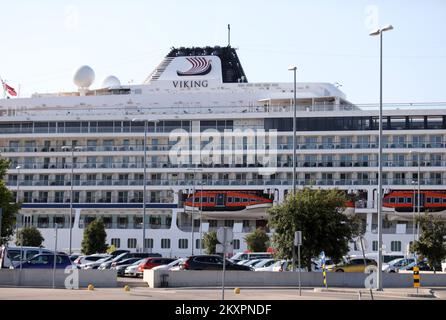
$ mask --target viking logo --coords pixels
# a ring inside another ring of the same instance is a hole
[[[186,71],[182,72],[183,71],[177,71],[177,75],[180,76],[198,76],[207,75],[212,69],[211,60],[208,60],[202,57],[193,57],[191,58],[186,58],[191,64],[192,65],[190,69]]]

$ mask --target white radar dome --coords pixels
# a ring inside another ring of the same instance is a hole
[[[76,71],[74,75],[73,80],[76,86],[80,88],[88,88],[94,82],[95,78],[95,74],[94,70],[90,67],[86,65],[82,66]]]
[[[102,84],[102,88],[115,87],[121,86],[120,80],[116,77],[112,75],[109,76],[103,79]]]

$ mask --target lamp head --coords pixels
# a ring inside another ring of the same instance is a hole
[[[390,25],[387,25],[374,31],[369,34],[371,36],[375,36],[379,35],[383,32],[392,30],[394,29],[392,25],[388,24]]]
[[[390,25],[387,25],[381,29],[381,33],[382,32],[393,30],[393,26],[389,24]]]
[[[378,29],[374,31],[369,34],[371,36],[376,36],[380,34],[382,32],[380,31],[382,30]]]
[[[288,67],[289,72],[290,71],[296,71],[297,70],[297,66],[291,65]]]

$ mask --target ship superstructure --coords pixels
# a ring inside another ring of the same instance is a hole
[[[142,250],[143,190],[147,189],[146,247],[167,256],[182,256],[200,252],[200,235],[223,226],[234,228],[234,252],[246,250],[244,236],[259,227],[267,229],[267,208],[282,201],[292,189],[293,155],[293,83],[248,83],[235,49],[230,47],[207,47],[203,48],[174,48],[141,85],[124,85],[114,82],[92,90],[88,83],[77,91],[51,94],[35,94],[30,98],[0,99],[0,155],[12,161],[5,181],[22,205],[17,228],[34,224],[42,232],[47,248],[54,245],[54,225],[58,224],[60,249],[68,251],[70,207],[73,215],[73,251],[79,251],[85,226],[97,217],[102,218],[106,226],[108,243],[121,249]],[[297,187],[342,189],[353,199],[354,213],[360,216],[366,226],[365,243],[367,252],[377,251],[376,208],[378,137],[378,112],[375,106],[363,106],[352,104],[336,86],[326,83],[297,83]],[[442,104],[401,105],[387,105],[384,111],[384,161],[385,213],[383,242],[387,253],[405,254],[409,243],[413,240],[413,219],[407,212],[416,197],[418,180],[423,194],[422,201],[442,201],[445,188],[445,158],[446,110]],[[360,254],[360,246],[351,242],[351,254]],[[439,207],[422,203],[421,208]],[[144,183],[144,164],[146,164],[146,183]]]

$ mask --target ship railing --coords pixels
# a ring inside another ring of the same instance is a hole
[[[315,159],[300,160],[296,162],[296,167],[301,168],[359,168],[377,167],[379,163],[375,160],[356,159],[346,158],[345,159],[324,161]],[[84,169],[143,169],[143,164],[140,162],[88,162],[78,161],[72,166],[77,171]],[[21,169],[33,170],[52,169],[64,169],[70,172],[71,168],[71,163],[26,162],[20,165]],[[264,165],[260,163],[224,163],[222,160],[222,163],[214,163],[197,165],[198,168],[250,168],[254,170],[257,168],[264,168]],[[173,163],[165,161],[158,161],[155,163],[147,163],[147,168],[153,168],[163,169],[168,168],[185,169],[194,168],[196,165],[185,163]],[[399,167],[403,168],[412,167],[418,167],[418,161],[408,160],[383,160],[383,167]],[[431,159],[419,162],[421,167],[442,167],[446,166],[446,160]],[[273,167],[290,168],[293,166],[292,161],[285,160],[278,160]],[[16,168],[19,164],[15,162],[10,164],[9,170],[16,172]]]
[[[350,149],[375,149],[379,147],[377,143],[335,143],[313,143],[315,144],[300,143],[296,144],[296,148],[300,150],[317,150]],[[81,155],[85,153],[98,152],[143,152],[144,148],[139,145],[131,145],[129,146],[76,146],[80,149],[76,151],[76,155]],[[66,153],[70,151],[62,150],[62,146],[46,147],[39,146],[33,147],[16,147],[0,146],[0,153],[14,153],[61,152]],[[421,149],[446,148],[446,142],[433,142],[431,143],[422,143],[418,144],[408,143],[387,143],[383,144],[383,149]],[[256,144],[232,144],[228,146],[224,144],[219,151],[230,150],[235,152],[249,150],[253,149],[259,152],[270,150],[270,145],[266,144],[261,146]],[[156,145],[147,145],[146,151],[170,151],[174,145],[164,144],[158,144]],[[286,143],[278,143],[276,151],[293,150],[292,144]]]
[[[293,183],[291,179],[272,179],[267,178],[263,179],[247,179],[243,180],[237,179],[217,179],[213,180],[207,179],[197,179],[195,182],[191,179],[181,179],[175,180],[169,179],[147,180],[147,186],[182,186],[189,187],[197,183],[203,183],[204,186],[255,186],[289,186]],[[324,179],[316,178],[314,179],[297,179],[296,184],[300,186],[323,186],[332,187],[355,186],[369,186],[377,184],[377,179]],[[131,180],[117,180],[111,184],[103,184],[101,180],[81,180],[73,185],[77,187],[76,190],[80,190],[84,186],[90,186],[101,187],[101,189],[107,189],[111,186],[121,187],[126,186],[132,187],[137,186],[141,189],[144,183],[138,179],[136,184]],[[23,181],[19,180],[19,187],[54,187],[50,181],[33,181],[29,180]],[[383,185],[407,186],[414,187],[413,179],[383,179]],[[420,184],[424,186],[437,186],[446,185],[446,179],[437,179],[427,178],[420,180]],[[17,181],[12,181],[8,180],[5,184],[14,191],[17,187]],[[138,203],[137,198],[128,198],[125,202],[133,202]],[[70,185],[66,183],[63,189],[67,190]]]
[[[250,113],[293,113],[294,107],[290,105],[275,105],[271,103],[267,103],[263,105],[259,105],[257,101],[254,101],[252,106],[246,106],[245,103],[236,105],[226,106],[213,106],[207,105],[203,106],[197,105],[192,106],[185,103],[179,104],[175,106],[170,105],[158,106],[128,106],[124,107],[121,105],[97,106],[93,105],[75,105],[71,107],[61,107],[29,108],[25,105],[12,107],[8,106],[0,106],[0,115],[2,118],[26,116],[44,116],[46,115],[66,117],[101,115],[108,116],[115,116],[119,115],[124,116],[161,115],[200,115]],[[353,112],[376,111],[380,108],[377,104],[360,104],[356,105],[350,104],[307,104],[307,105],[297,105],[297,112]],[[446,103],[407,103],[403,104],[384,104],[383,110],[417,110],[438,109],[445,108]]]

